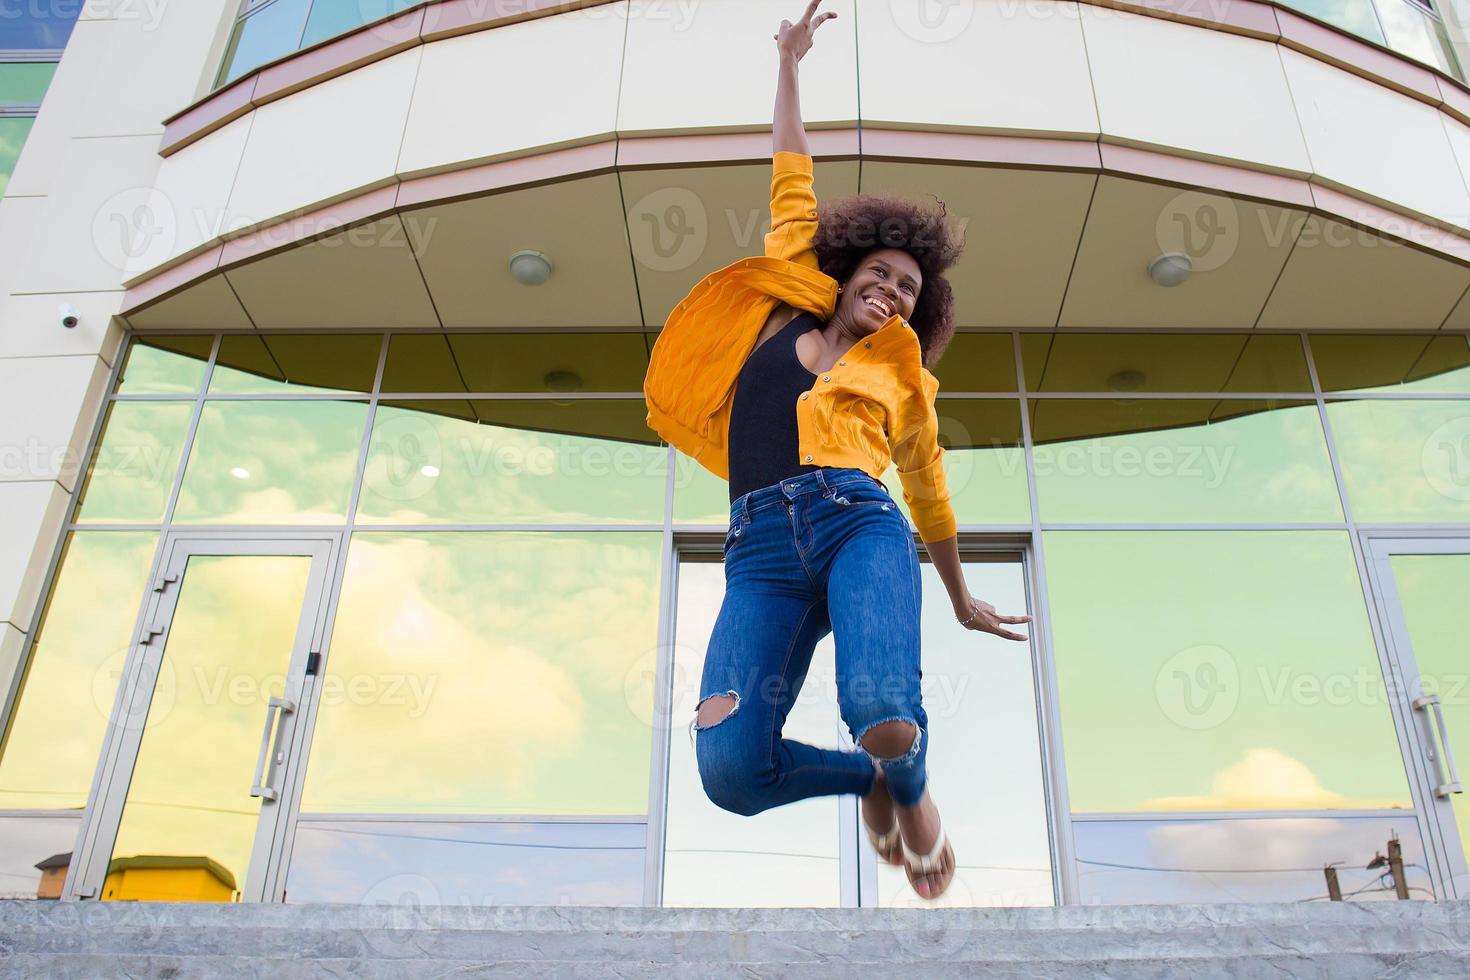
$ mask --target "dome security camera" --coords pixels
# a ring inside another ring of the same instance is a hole
[[[61,304],[59,308],[60,322],[63,327],[69,329],[75,328],[79,324],[80,316],[76,309],[71,304]]]

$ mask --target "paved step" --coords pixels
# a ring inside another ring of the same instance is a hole
[[[1470,902],[1382,902],[975,909],[671,909],[556,907],[396,907],[377,905],[250,905],[65,902],[0,902],[0,977],[274,978],[443,976],[665,977],[677,968],[681,975],[815,978],[858,976],[907,964],[924,977],[971,976],[1069,978],[1470,977]]]

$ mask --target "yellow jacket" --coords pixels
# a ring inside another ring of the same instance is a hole
[[[781,301],[828,321],[836,306],[838,281],[821,272],[812,244],[817,227],[811,156],[786,150],[773,153],[770,232],[765,236],[765,255],[743,258],[703,278],[672,311],[654,344],[644,383],[648,425],[666,441],[728,481],[728,432],[735,382],[767,318]],[[855,344],[795,402],[802,464],[860,468],[880,481],[891,462],[896,464],[910,516],[924,543],[955,535],[956,521],[949,498],[935,407],[938,379],[924,367],[918,334],[896,313],[878,330]]]

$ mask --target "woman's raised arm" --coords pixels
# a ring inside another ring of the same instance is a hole
[[[835,18],[837,14],[830,11],[815,15],[821,0],[810,0],[800,20],[795,24],[783,19],[777,34],[773,36],[777,41],[779,54],[778,82],[773,121],[773,152],[786,151],[809,155],[805,134],[800,112],[798,65],[801,59],[811,47],[815,30],[828,19]]]

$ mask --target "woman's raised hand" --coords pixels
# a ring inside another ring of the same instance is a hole
[[[837,17],[837,12],[826,11],[813,18],[821,0],[810,0],[801,19],[795,25],[785,19],[781,21],[779,31],[773,38],[777,40],[780,56],[799,62],[811,47],[815,30],[826,20]]]
[[[1012,625],[1030,622],[1031,616],[1007,616],[997,614],[993,606],[989,603],[971,596],[969,609],[956,608],[956,617],[965,628],[980,631],[984,631],[1011,640],[1028,640],[1027,635],[1005,629],[1002,624]]]

